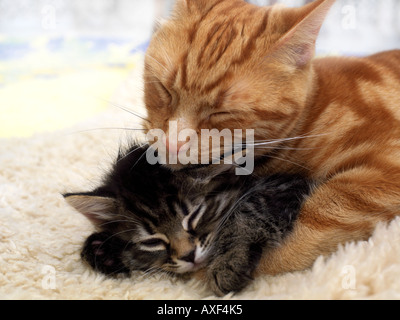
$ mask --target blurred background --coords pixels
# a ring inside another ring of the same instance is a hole
[[[51,131],[69,126],[105,110],[114,92],[129,75],[134,70],[138,68],[151,36],[155,21],[169,15],[175,0],[0,0],[0,138],[17,137],[27,137],[38,132]],[[356,55],[360,56],[389,49],[400,48],[400,0],[337,0],[321,32],[317,46],[317,53],[321,55],[333,54]],[[311,1],[303,0],[253,0],[247,1],[260,5],[268,5],[274,3],[282,3],[289,6],[298,6]]]

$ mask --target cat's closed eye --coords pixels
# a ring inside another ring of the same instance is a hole
[[[208,120],[218,119],[221,118],[229,116],[231,116],[231,112],[215,112],[217,113],[212,113],[212,114],[208,116]]]
[[[162,97],[168,104],[169,105],[172,101],[172,95],[170,91],[160,82],[158,84],[159,91],[161,95],[162,93]]]

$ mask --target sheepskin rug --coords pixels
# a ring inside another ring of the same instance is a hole
[[[120,105],[143,113],[140,85],[140,73],[131,77],[114,96],[113,105],[105,112],[84,121],[67,130],[37,134],[28,138],[7,138],[0,141],[0,299],[199,299],[216,299],[200,281],[192,280],[185,282],[162,275],[146,275],[139,272],[128,278],[108,278],[91,270],[80,259],[80,252],[83,242],[93,231],[93,227],[85,218],[68,206],[61,194],[67,192],[85,191],[96,187],[102,176],[109,168],[117,153],[118,147],[136,136],[134,130],[119,130],[110,128],[139,128],[138,118],[114,106]],[[318,259],[310,270],[274,277],[266,276],[258,278],[242,293],[223,297],[228,299],[400,299],[400,218],[388,225],[380,224],[369,242],[351,243],[339,248],[333,256]]]

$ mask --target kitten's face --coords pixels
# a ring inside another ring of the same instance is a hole
[[[221,218],[231,203],[229,199],[233,194],[223,193],[212,197],[201,196],[182,198],[175,196],[169,196],[150,203],[145,203],[144,198],[132,196],[126,201],[88,195],[73,195],[67,197],[67,201],[73,206],[90,218],[100,232],[110,234],[110,238],[117,238],[120,244],[122,262],[129,270],[162,270],[177,273],[188,273],[193,272],[205,266],[213,248],[213,242],[217,235]],[[88,215],[87,211],[91,211],[92,216]]]
[[[318,32],[328,8],[333,4],[334,0],[317,1],[302,8],[260,7],[238,0],[178,0],[172,18],[161,25],[154,35],[147,52],[145,63],[145,102],[150,122],[146,124],[148,129],[162,129],[167,135],[174,130],[192,129],[199,135],[202,129],[230,129],[232,133],[234,129],[255,129],[255,140],[280,139],[289,135],[306,102],[309,88],[313,78],[309,62],[313,55],[315,42]],[[178,153],[180,146],[165,140],[167,151]],[[206,150],[201,147],[199,138],[198,142],[199,158]],[[256,154],[265,154],[268,149],[256,149]],[[171,128],[170,121],[177,122],[177,128]]]
[[[177,273],[184,273],[193,272],[205,266],[212,248],[213,239],[215,238],[217,225],[209,215],[210,212],[205,204],[198,201],[193,202],[169,200],[171,206],[167,212],[158,212],[159,219],[155,220],[149,217],[154,216],[154,211],[151,215],[141,211],[140,217],[134,217],[138,222],[124,238],[132,243],[132,249],[124,251],[123,256],[124,264],[128,266],[132,270],[147,270],[154,268]],[[133,216],[132,211],[126,214]]]
[[[192,272],[204,266],[212,251],[213,243],[218,231],[220,221],[237,196],[238,190],[231,186],[237,177],[221,179],[220,167],[216,176],[210,175],[210,168],[189,171],[172,171],[159,165],[151,166],[143,155],[148,148],[134,146],[132,149],[120,155],[113,168],[102,186],[92,192],[66,195],[67,202],[89,219],[100,233],[109,234],[110,238],[118,238],[118,243],[125,243],[121,247],[123,264],[131,270],[141,270],[160,269],[177,273]]]

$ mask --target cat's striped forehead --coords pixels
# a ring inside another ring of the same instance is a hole
[[[253,56],[257,56],[255,50],[260,46],[265,53],[266,48],[270,46],[271,42],[275,41],[274,36],[265,32],[270,26],[272,9],[268,7],[258,7],[239,0],[216,1],[205,10],[192,10],[190,14],[184,13],[184,19],[178,23],[174,20],[167,23],[165,27],[160,29],[160,34],[155,36],[153,40],[153,48],[161,46],[163,50],[152,51],[152,45],[148,53],[148,63],[153,70],[157,70],[157,77],[161,74],[166,86],[170,88],[177,88],[181,91],[199,92],[199,90],[204,94],[210,93],[224,83],[228,84],[232,77],[232,68],[244,67],[249,68],[247,63]],[[162,62],[162,67],[156,62]],[[186,25],[183,29],[181,24]]]

